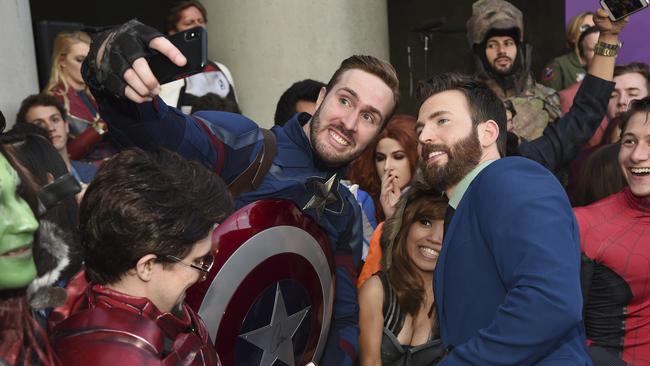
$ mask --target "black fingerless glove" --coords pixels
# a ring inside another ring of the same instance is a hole
[[[124,73],[137,58],[151,56],[155,51],[149,48],[149,42],[154,38],[162,36],[160,32],[153,28],[145,25],[134,19],[118,27],[91,34],[92,41],[89,53],[82,66],[82,73],[84,80],[91,89],[93,94],[102,93],[123,97],[127,85],[124,79]]]

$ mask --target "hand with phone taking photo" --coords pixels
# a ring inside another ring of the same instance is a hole
[[[151,55],[156,51],[165,56],[177,66],[184,66],[187,62],[186,57],[166,38],[158,31],[135,20],[131,20],[121,26],[92,35],[93,43],[100,47],[92,46],[89,54],[84,63],[83,73],[87,83],[94,85],[102,92],[127,98],[137,103],[151,101],[160,91],[160,84],[154,75],[145,58]]]

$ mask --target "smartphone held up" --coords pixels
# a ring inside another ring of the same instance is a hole
[[[202,27],[196,27],[174,34],[167,39],[186,57],[187,61],[186,65],[181,67],[177,66],[164,55],[159,53],[156,53],[146,58],[149,66],[157,80],[162,84],[189,76],[196,73],[201,72],[207,63],[207,31]]]
[[[600,0],[601,5],[609,14],[610,19],[613,21],[617,21],[630,15],[634,13],[647,8],[649,4],[647,0]]]

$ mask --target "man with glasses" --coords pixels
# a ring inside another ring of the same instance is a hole
[[[104,164],[89,187],[80,208],[80,229],[85,265],[85,280],[82,274],[74,279],[69,287],[68,303],[54,314],[55,321],[61,315],[67,318],[54,326],[51,334],[55,351],[64,365],[133,365],[156,364],[219,365],[218,357],[203,321],[184,302],[186,290],[196,282],[204,280],[213,263],[211,236],[217,222],[222,221],[232,210],[232,200],[223,181],[198,163],[188,161],[176,154],[162,149],[150,152],[135,149],[122,152]],[[86,286],[76,297],[74,289]]]

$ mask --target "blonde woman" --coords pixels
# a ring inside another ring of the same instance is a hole
[[[101,120],[95,100],[89,91],[81,75],[81,66],[88,53],[91,40],[88,34],[80,31],[58,33],[54,41],[50,77],[45,89],[45,92],[56,97],[66,110],[69,127],[70,138],[68,144],[68,151],[72,160],[81,160],[95,162],[99,162],[114,154],[116,150],[104,134],[107,130],[105,122]]]

